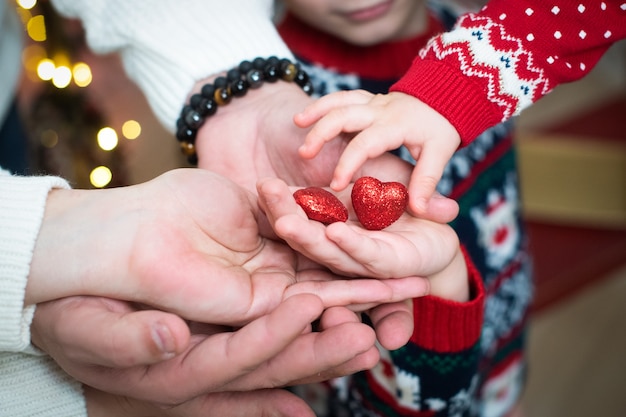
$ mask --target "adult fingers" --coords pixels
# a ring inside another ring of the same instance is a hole
[[[37,308],[33,322],[33,341],[63,362],[67,361],[73,363],[78,367],[83,363],[87,369],[96,365],[111,367],[125,367],[151,364],[170,358],[183,351],[188,345],[190,336],[188,327],[182,319],[173,314],[152,310],[136,311],[126,302],[98,297],[71,297],[41,304]]]
[[[234,332],[227,332],[210,335],[196,335],[192,337],[191,346],[188,350],[172,359],[147,367],[138,367],[101,373],[97,388],[119,394],[129,395],[142,400],[155,401],[168,406],[181,404],[197,396],[210,392],[221,391],[234,380],[253,371],[281,352],[295,340],[299,338],[312,322],[320,316],[324,308],[320,299],[308,293],[288,298],[270,313],[257,319]],[[251,386],[247,389],[265,388],[270,385],[271,374],[259,382],[259,386]],[[285,372],[298,372],[286,364]]]
[[[383,347],[389,350],[395,350],[405,345],[409,340],[414,330],[412,302],[410,299],[405,301],[381,305],[376,307],[368,313],[375,329],[378,340]]]
[[[287,347],[284,351],[267,362],[251,373],[240,378],[228,386],[228,389],[248,389],[270,381],[272,386],[279,386],[321,381],[336,377],[350,374],[373,367],[379,361],[379,355],[375,345],[376,340],[374,331],[367,325],[363,324],[356,314],[343,307],[334,307],[325,310],[319,321],[318,331],[304,334]]]
[[[163,407],[162,405],[136,399],[114,395],[85,386],[84,391],[89,417],[143,417],[147,416],[158,417],[203,417],[212,416],[219,417],[223,416],[238,417],[258,416],[289,417],[294,416],[311,417],[315,416],[309,406],[301,399],[295,395],[283,389],[267,389],[244,392],[229,392],[205,394],[177,406],[171,407]]]

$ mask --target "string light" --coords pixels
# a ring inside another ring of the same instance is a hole
[[[33,82],[49,82],[59,89],[65,89],[71,85],[81,88],[89,87],[94,80],[92,70],[88,63],[73,61],[77,55],[75,49],[82,47],[82,43],[77,47],[67,39],[64,31],[51,30],[51,22],[57,23],[55,16],[50,16],[51,10],[38,7],[38,0],[16,0],[17,5],[16,10],[20,18],[27,36],[32,40],[29,45],[24,48],[22,55],[22,61],[25,73]],[[104,158],[111,167],[102,165],[95,168],[89,173],[89,181],[93,187],[100,188],[110,186],[113,176],[113,172],[120,163],[118,155],[114,153],[113,157]],[[118,134],[112,127],[103,127],[97,134],[97,144],[104,152],[114,151],[119,145]],[[64,143],[57,131],[53,129],[38,130],[39,145],[43,148],[50,150],[61,145],[71,148],[71,144]],[[121,127],[120,131],[125,139],[134,140],[141,135],[142,127],[136,120],[127,120]],[[80,101],[74,98],[81,95],[75,91],[70,89],[63,93],[52,93],[54,97],[68,97],[75,101]],[[80,156],[85,159],[98,160],[98,156],[89,152],[89,156]],[[125,179],[116,177],[116,181],[119,183]],[[76,112],[81,110],[66,110]],[[82,181],[86,182],[83,176]],[[52,152],[62,152],[56,150]]]
[[[55,64],[51,59],[45,58],[40,60],[37,66],[37,75],[41,80],[48,81],[52,79],[54,75],[55,69]]]
[[[27,33],[31,39],[37,42],[42,42],[46,40],[46,30],[45,23],[43,15],[37,15],[30,18],[27,24]]]
[[[72,72],[75,84],[79,87],[86,87],[91,83],[92,79],[92,75],[91,68],[86,63],[82,62],[77,62],[73,67]]]
[[[32,9],[37,4],[37,0],[16,0],[17,4],[22,8],[28,10]]]
[[[98,188],[102,188],[106,186],[111,182],[112,178],[112,172],[108,167],[104,166],[98,166],[91,171],[90,176],[90,182],[94,187]]]
[[[53,73],[52,80],[53,85],[58,88],[63,88],[67,87],[70,83],[72,79],[72,73],[70,69],[66,66],[62,65],[55,68]]]
[[[110,151],[116,148],[118,144],[118,138],[117,134],[114,129],[108,127],[100,129],[97,135],[97,141],[100,148],[106,151]]]
[[[128,120],[123,124],[122,129],[122,133],[124,137],[130,140],[136,139],[141,133],[141,125],[137,121],[133,120]]]

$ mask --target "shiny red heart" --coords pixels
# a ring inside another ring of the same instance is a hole
[[[346,222],[348,218],[348,210],[338,198],[330,192],[318,187],[309,187],[295,191],[293,195],[297,204],[301,206],[309,219],[321,222],[327,225],[336,222]]]
[[[406,187],[402,184],[398,182],[382,182],[375,178],[371,177],[361,177],[355,183],[352,190],[352,204],[358,219],[365,228],[369,230],[382,230],[395,222],[404,212],[408,203],[408,193]]]

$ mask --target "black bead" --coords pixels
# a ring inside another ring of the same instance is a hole
[[[226,77],[229,83],[231,83],[241,78],[241,72],[236,68],[229,70],[226,75]]]
[[[198,159],[197,154],[194,154],[187,157],[188,163],[192,165],[197,165],[198,163]]]
[[[244,79],[239,79],[230,84],[230,88],[231,92],[234,97],[240,97],[244,96],[247,92],[249,85],[248,81]]]
[[[206,98],[202,97],[202,99],[196,109],[203,117],[211,116],[215,114],[217,110],[218,106],[213,98]]]
[[[257,88],[261,86],[263,82],[263,75],[261,71],[257,69],[253,69],[246,73],[246,78],[249,84],[250,88]]]
[[[182,141],[193,143],[195,140],[197,131],[190,128],[186,126],[179,127],[176,133],[176,137],[179,142],[184,142]]]
[[[193,110],[192,110],[188,112],[187,112],[184,119],[188,127],[192,129],[197,129],[203,124],[204,120],[204,119],[197,111]]]
[[[220,76],[216,78],[213,83],[216,89],[222,88],[227,86],[228,82],[229,81],[225,78],[227,77]]]
[[[190,98],[190,103],[189,103],[192,108],[197,109],[199,104],[203,98],[201,94],[193,94]]]
[[[266,61],[264,58],[258,57],[252,61],[253,68],[260,70],[261,70],[265,67]]]
[[[278,66],[280,65],[280,61],[276,56],[272,56],[266,59],[266,65]]]
[[[215,90],[215,86],[211,84],[206,84],[202,87],[201,92],[201,93],[203,97],[212,99],[214,96]]]
[[[251,70],[252,68],[253,70],[253,64],[249,61],[245,60],[241,62],[238,67],[240,72],[243,74],[245,74]]]
[[[275,82],[280,76],[279,70],[277,66],[268,64],[264,69],[264,77],[266,81],[271,82]]]
[[[299,70],[296,75],[293,81],[301,87],[304,87],[309,81],[309,77],[307,73],[303,70]]]
[[[301,86],[302,90],[308,95],[312,95],[314,93],[314,89],[313,85],[309,80],[305,85]]]

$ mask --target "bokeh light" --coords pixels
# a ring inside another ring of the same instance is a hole
[[[104,166],[98,166],[91,171],[90,176],[90,182],[94,187],[98,188],[102,188],[106,186],[111,182],[112,178],[112,172],[108,167]]]
[[[28,22],[26,26],[27,32],[31,39],[38,42],[42,42],[46,40],[46,30],[45,23],[43,15],[38,15],[32,17]]]
[[[136,139],[141,133],[141,126],[138,121],[132,120],[128,120],[123,124],[122,129],[122,133],[124,137],[130,140]]]
[[[37,3],[37,0],[17,0],[17,3],[21,8],[29,10],[33,8]]]
[[[108,127],[100,129],[97,135],[97,141],[100,148],[106,151],[110,151],[116,148],[118,144],[118,138],[117,134],[114,129]]]
[[[57,132],[52,129],[46,129],[41,133],[40,137],[40,141],[43,146],[47,148],[53,148],[57,145],[59,140]]]
[[[45,58],[40,60],[37,66],[37,74],[41,80],[47,81],[52,79],[54,75],[55,71],[55,64],[51,59]]]
[[[63,88],[67,87],[70,83],[72,79],[72,73],[69,67],[65,66],[59,66],[54,69],[52,80],[53,85],[58,88]]]
[[[82,62],[77,62],[73,67],[72,72],[75,84],[80,87],[86,87],[91,83],[92,79],[92,75],[91,68],[86,63]]]

